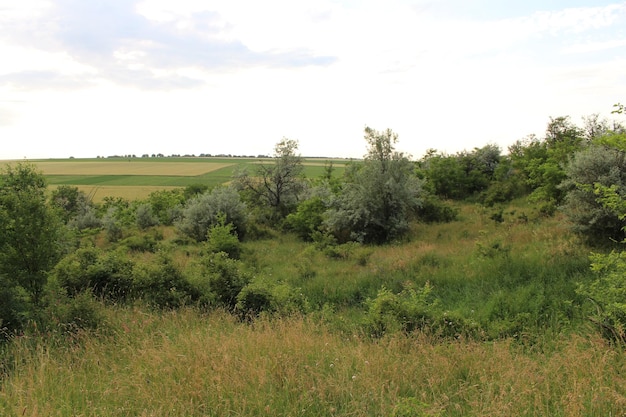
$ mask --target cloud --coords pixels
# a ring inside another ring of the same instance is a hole
[[[285,51],[253,51],[240,41],[224,35],[229,25],[215,11],[203,11],[192,14],[186,18],[167,21],[152,20],[138,12],[138,0],[85,1],[81,0],[55,0],[53,7],[48,9],[43,8],[36,14],[27,19],[20,13],[12,13],[13,19],[5,18],[3,24],[12,29],[9,39],[27,48],[67,53],[74,60],[95,70],[80,77],[64,75],[60,72],[43,71],[39,68],[28,71],[4,75],[1,80],[26,87],[31,80],[33,88],[40,88],[45,81],[51,81],[50,86],[74,88],[75,82],[83,82],[85,86],[98,80],[106,80],[125,85],[131,84],[141,88],[187,88],[196,86],[204,81],[200,78],[191,78],[180,74],[180,70],[195,68],[208,72],[228,72],[257,67],[273,67],[288,68],[310,66],[325,66],[334,62],[336,58],[329,56],[319,56],[303,48],[296,48]]]

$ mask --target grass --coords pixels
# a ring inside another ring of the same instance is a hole
[[[2,383],[0,394],[0,412],[6,416],[256,416],[279,415],[306,416],[385,416],[398,415],[435,416],[596,416],[622,415],[626,410],[626,362],[622,351],[608,345],[599,338],[569,335],[550,342],[550,349],[542,351],[523,349],[508,340],[485,343],[462,341],[442,343],[420,334],[409,336],[398,334],[376,341],[330,331],[324,325],[302,317],[258,321],[252,325],[237,322],[229,315],[217,312],[207,315],[188,309],[158,314],[138,309],[107,309],[111,331],[102,335],[79,334],[70,345],[26,339],[18,340],[11,348],[13,372]]]

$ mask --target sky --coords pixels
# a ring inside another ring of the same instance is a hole
[[[450,154],[494,143],[504,152],[516,141],[534,133],[541,138],[551,117],[569,116],[575,124],[582,125],[583,117],[597,113],[610,120],[614,103],[626,103],[626,1],[578,0],[313,0],[0,0],[0,159],[89,157],[134,154],[201,154],[268,155],[282,138],[297,139],[301,155],[358,158],[367,153],[363,133],[365,126],[378,130],[392,129],[399,137],[395,148],[419,160],[429,148]]]

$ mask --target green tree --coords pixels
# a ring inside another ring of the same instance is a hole
[[[60,252],[58,241],[60,229],[60,221],[55,212],[48,203],[46,198],[47,186],[44,176],[33,166],[22,162],[16,165],[7,165],[0,178],[0,275],[4,275],[6,279],[24,289],[35,306],[39,306],[49,270],[53,267],[59,258]]]
[[[573,124],[568,117],[551,118],[546,129],[545,139],[541,140],[532,135],[524,141],[519,141],[509,148],[510,155],[513,167],[522,177],[531,194],[531,199],[545,203],[544,211],[553,212],[565,196],[565,192],[559,185],[566,177],[565,169],[569,161],[575,153],[583,149],[586,145],[584,132]]]
[[[89,200],[86,194],[74,186],[65,185],[61,185],[51,192],[51,201],[52,205],[60,210],[63,219],[65,223],[68,223],[71,218],[79,214],[83,208],[88,205]]]
[[[284,218],[296,207],[306,187],[303,175],[302,157],[297,152],[299,143],[295,140],[285,138],[274,146],[273,163],[259,165],[254,176],[245,170],[236,174],[235,183],[254,205],[261,207],[269,208],[271,220],[276,221]]]
[[[336,197],[326,215],[325,226],[341,240],[351,239],[363,242],[383,243],[404,235],[409,229],[409,221],[421,204],[422,182],[414,173],[414,164],[402,153],[394,150],[398,135],[388,129],[381,132],[365,127],[365,139],[368,145],[368,151],[362,163],[353,165],[346,172],[345,183],[341,193]]]

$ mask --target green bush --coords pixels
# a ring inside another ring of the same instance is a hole
[[[253,318],[262,313],[266,313],[284,315],[288,315],[296,313],[305,313],[309,311],[309,307],[307,299],[298,288],[294,288],[289,285],[284,283],[278,284],[262,279],[257,279],[245,286],[241,291],[237,297],[236,312],[243,318]]]
[[[194,303],[200,298],[200,294],[196,288],[189,283],[180,270],[173,264],[172,260],[164,256],[160,256],[157,262],[146,264],[137,264],[133,271],[133,298],[142,300],[152,307],[157,308],[175,308]]]
[[[323,200],[319,197],[315,196],[300,203],[295,212],[290,214],[286,217],[285,224],[287,228],[293,231],[302,239],[306,241],[310,241],[313,240],[312,234],[320,229],[323,224],[323,215],[327,208],[327,207]]]
[[[367,301],[368,309],[368,322],[371,329],[371,334],[377,337],[398,331],[410,332],[431,327],[434,322],[436,302],[432,295],[432,287],[427,282],[420,290],[407,286],[400,294],[395,294],[388,289],[383,287],[378,293],[376,297]]]
[[[209,285],[210,290],[214,294],[217,304],[231,311],[234,310],[237,303],[237,297],[241,290],[249,283],[251,278],[247,273],[243,271],[243,266],[241,262],[231,258],[223,251],[218,253],[212,253],[206,256],[201,260],[202,264],[202,273]]]
[[[434,195],[429,195],[424,198],[421,206],[417,211],[418,219],[426,223],[445,222],[451,222],[456,220],[458,216],[458,210],[443,201]]]
[[[69,298],[66,292],[55,280],[51,280],[48,284],[46,294],[46,305],[43,311],[44,317],[40,320],[42,327],[54,332],[68,333],[73,334],[80,330],[94,330],[100,328],[104,323],[104,316],[101,303],[97,301],[90,290],[86,290]]]
[[[599,329],[604,336],[609,339],[626,343],[626,251],[613,251],[608,254],[591,254],[592,268],[597,277],[593,282],[579,285],[577,292],[592,302],[594,311],[590,319]]]
[[[209,251],[214,253],[223,252],[233,259],[239,259],[242,250],[242,246],[237,236],[232,223],[225,224],[226,216],[222,213],[218,214],[217,224],[216,224],[210,228],[207,234],[207,242],[206,246]]]
[[[54,269],[52,275],[67,292],[71,298],[85,291],[92,291],[95,296],[104,298],[111,301],[123,301],[130,295],[133,289],[133,273],[134,263],[121,252],[112,252],[106,253],[99,249],[92,247],[88,248],[81,248],[61,260]]]

